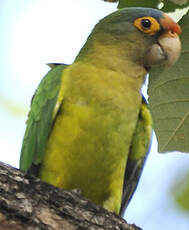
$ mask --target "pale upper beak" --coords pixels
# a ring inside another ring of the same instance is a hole
[[[172,66],[178,59],[180,55],[181,49],[181,43],[179,37],[180,32],[181,34],[181,30],[178,24],[173,21],[168,15],[164,14],[164,18],[160,21],[161,24],[165,30],[165,32],[158,37],[157,43],[153,44],[149,51],[148,52],[145,58],[145,66],[147,67],[151,67],[152,65],[164,63],[167,66]]]

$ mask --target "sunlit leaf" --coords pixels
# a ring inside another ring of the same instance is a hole
[[[165,12],[172,12],[176,9],[181,9],[186,7],[189,6],[189,1],[187,0],[161,0],[163,1],[155,0],[119,0],[118,8],[120,9],[126,7],[143,7],[158,8],[158,7],[161,2],[163,7],[160,9]]]
[[[160,152],[173,151],[189,152],[189,13],[186,14],[180,22],[181,27],[183,32],[181,36],[182,46],[182,51],[181,56],[178,62],[172,67],[168,69],[157,67],[153,68],[150,74],[149,86],[148,90],[149,96],[149,103],[152,114],[154,125],[154,129],[158,140],[159,150]]]
[[[10,98],[9,98],[6,96],[2,94],[0,94],[0,109],[3,109],[10,114],[14,116],[19,116],[17,117],[26,116],[27,112],[26,108],[22,105],[17,103],[17,102]]]
[[[172,12],[176,10],[174,9],[181,9],[186,7],[189,6],[189,1],[187,0],[165,0],[163,1],[164,5],[161,10],[165,12]]]
[[[173,195],[176,202],[179,206],[180,207],[186,211],[189,212],[189,173],[177,183],[174,186],[172,190]]]

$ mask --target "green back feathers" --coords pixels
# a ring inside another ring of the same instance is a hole
[[[27,127],[24,138],[21,152],[20,165],[20,169],[26,171],[30,170],[32,165],[38,167],[42,160],[45,148],[48,138],[50,132],[53,124],[53,116],[54,108],[56,104],[59,91],[61,84],[62,73],[66,65],[62,64],[60,65],[55,65],[47,74],[43,79],[40,84],[33,97],[31,105],[31,109],[29,113],[27,123]]]

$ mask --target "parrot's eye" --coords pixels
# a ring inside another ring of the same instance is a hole
[[[142,25],[144,29],[149,29],[151,27],[151,23],[149,19],[144,19],[142,20],[141,21],[141,25]]]
[[[135,19],[134,24],[136,28],[145,33],[151,35],[153,35],[160,30],[160,25],[159,23],[156,19],[152,17],[149,17],[145,16],[147,17],[142,17]]]

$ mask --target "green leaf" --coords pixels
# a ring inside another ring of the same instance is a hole
[[[185,177],[180,180],[179,181],[179,182],[175,184],[172,190],[173,195],[176,202],[179,206],[179,207],[188,212],[189,212],[189,172]]]
[[[127,7],[144,7],[157,8],[158,4],[159,4],[159,0],[119,0],[118,10],[119,9]]]
[[[160,2],[161,4],[162,2],[163,6],[161,9],[162,11],[167,12],[172,12],[176,9],[181,9],[186,7],[189,6],[189,1],[187,0],[161,0],[163,1],[155,0],[119,0],[118,8],[121,9],[121,8],[130,7],[143,7],[158,8]]]
[[[105,0],[103,1],[110,2],[114,2],[112,3],[117,2],[119,1],[117,0]]]
[[[164,5],[161,9],[162,11],[167,12],[172,12],[176,10],[174,9],[181,9],[186,7],[189,6],[189,1],[187,0],[165,0],[167,1],[163,1]]]
[[[19,117],[26,116],[27,112],[26,108],[21,104],[17,103],[14,99],[7,97],[8,96],[1,93],[0,94],[0,105],[1,109],[4,109],[8,114]]]
[[[180,22],[183,31],[181,36],[182,46],[182,51],[181,56],[177,63],[172,67],[168,69],[164,68],[163,66],[159,67],[154,67],[150,73],[148,93],[149,95],[149,104],[152,115],[154,125],[154,129],[158,140],[159,150],[160,152],[173,151],[189,152],[189,41],[189,11],[182,19]]]

